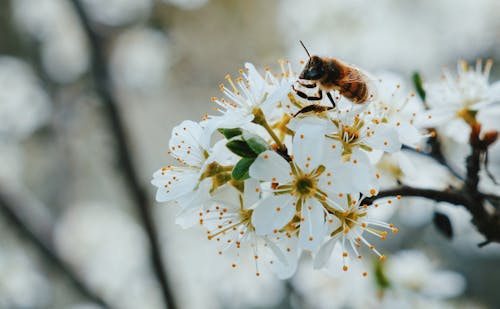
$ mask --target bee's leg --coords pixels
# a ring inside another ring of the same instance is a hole
[[[336,106],[336,104],[330,92],[327,92],[327,96],[331,103],[334,109]]]
[[[322,94],[322,90],[319,90],[318,92],[318,96],[309,96],[305,93],[301,91],[296,89],[294,85],[292,85],[292,89],[295,91],[298,96],[304,99],[306,99],[312,101],[317,101],[322,100],[323,96]]]
[[[307,88],[311,89],[316,87],[317,85],[316,83],[308,84],[304,83],[300,81],[298,81],[298,84],[306,88]]]
[[[295,117],[301,114],[313,111],[313,112],[320,113],[332,109],[332,107],[331,107],[320,105],[315,104],[311,104],[306,106],[301,109],[296,113],[292,116]]]

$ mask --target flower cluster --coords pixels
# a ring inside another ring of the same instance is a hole
[[[227,82],[219,87],[223,96],[211,98],[218,107],[219,115],[207,116],[200,122],[185,121],[174,128],[169,144],[170,154],[179,164],[166,166],[155,173],[152,182],[157,188],[156,199],[161,202],[176,202],[182,207],[176,221],[184,227],[202,225],[207,229],[208,239],[219,243],[219,254],[233,257],[232,267],[236,267],[241,256],[251,254],[258,270],[260,264],[268,264],[282,279],[293,275],[301,252],[309,252],[313,255],[315,268],[324,268],[336,247],[340,247],[342,264],[337,267],[347,272],[350,258],[361,259],[364,251],[371,251],[384,261],[385,257],[375,246],[377,238],[383,240],[391,233],[397,233],[399,229],[373,215],[372,210],[382,204],[390,205],[393,201],[389,199],[376,203],[367,203],[365,198],[377,195],[380,185],[377,164],[384,155],[400,153],[403,145],[416,148],[426,136],[413,124],[417,113],[409,107],[414,94],[398,95],[400,85],[388,83],[382,79],[373,81],[377,94],[373,100],[364,104],[355,104],[340,94],[335,92],[336,107],[332,109],[329,100],[309,101],[298,96],[292,86],[299,77],[288,61],[280,61],[281,72],[274,75],[268,67],[261,73],[252,65],[247,63],[237,79],[226,75]]]

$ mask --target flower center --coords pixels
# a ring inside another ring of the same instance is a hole
[[[316,192],[316,180],[313,178],[307,175],[299,175],[295,180],[293,184],[294,193],[298,195],[299,197],[304,198],[313,197]]]

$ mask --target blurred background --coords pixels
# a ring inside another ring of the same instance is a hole
[[[384,274],[361,280],[355,275],[341,277],[313,270],[306,256],[295,278],[280,282],[269,270],[256,279],[253,263],[232,271],[229,261],[219,256],[201,229],[184,230],[175,224],[176,205],[160,205],[154,202],[154,189],[149,183],[153,172],[171,161],[166,152],[171,129],[184,119],[199,120],[205,113],[214,113],[210,98],[218,93],[218,86],[226,73],[236,73],[247,60],[259,67],[276,67],[278,58],[288,58],[294,63],[306,57],[297,40],[303,40],[311,52],[337,57],[372,71],[392,71],[408,81],[413,71],[419,70],[425,78],[436,79],[443,66],[455,67],[457,59],[491,58],[496,60],[492,72],[492,81],[500,77],[500,4],[499,0],[381,1],[347,0],[328,1],[135,0],[0,0],[0,205],[0,308],[65,308],[84,309],[105,308],[92,294],[113,308],[164,308],[164,301],[150,256],[151,247],[143,216],[137,207],[142,192],[135,192],[130,178],[137,178],[138,187],[145,191],[156,227],[172,293],[179,308],[371,308],[499,308],[500,250],[497,243],[478,249],[481,237],[470,223],[470,216],[460,208],[414,200],[409,211],[398,211],[393,220],[400,225],[400,233],[383,245],[391,260]],[[450,218],[454,231],[454,238],[448,241],[432,224],[432,214],[437,207]],[[135,173],[123,164],[124,149],[120,148],[116,115],[121,118]],[[385,275],[398,292],[394,300],[384,300],[381,294],[367,292],[381,287]],[[84,11],[76,10],[76,1]],[[375,274],[380,266],[373,264]]]

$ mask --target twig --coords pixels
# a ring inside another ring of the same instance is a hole
[[[89,19],[84,9],[78,0],[72,0],[77,13],[88,38],[91,48],[91,72],[94,80],[94,84],[97,93],[101,98],[105,108],[107,118],[116,142],[116,153],[120,161],[125,180],[134,201],[147,234],[151,247],[151,257],[155,275],[160,284],[162,293],[166,304],[168,308],[173,309],[177,307],[168,282],[166,268],[162,258],[160,242],[155,226],[150,202],[140,183],[137,171],[134,165],[124,124],[111,90],[109,75],[107,69],[106,57],[103,52],[104,40],[95,32]]]
[[[56,254],[52,246],[38,236],[31,227],[29,227],[22,217],[18,215],[14,209],[17,209],[19,205],[14,205],[6,195],[2,192],[0,192],[0,210],[6,219],[8,219],[17,232],[24,237],[38,249],[44,259],[59,270],[63,275],[67,277],[75,288],[86,298],[105,308],[112,308],[102,298],[94,293],[85,283],[80,280],[78,275]]]
[[[396,188],[380,191],[376,196],[370,197],[364,199],[363,204],[372,204],[375,200],[386,197],[402,196],[411,197],[422,197],[426,198],[431,199],[437,202],[447,202],[456,205],[463,205],[468,204],[469,201],[467,200],[466,196],[462,194],[458,191],[443,191],[431,189],[420,188],[416,188],[408,186],[402,186]]]

